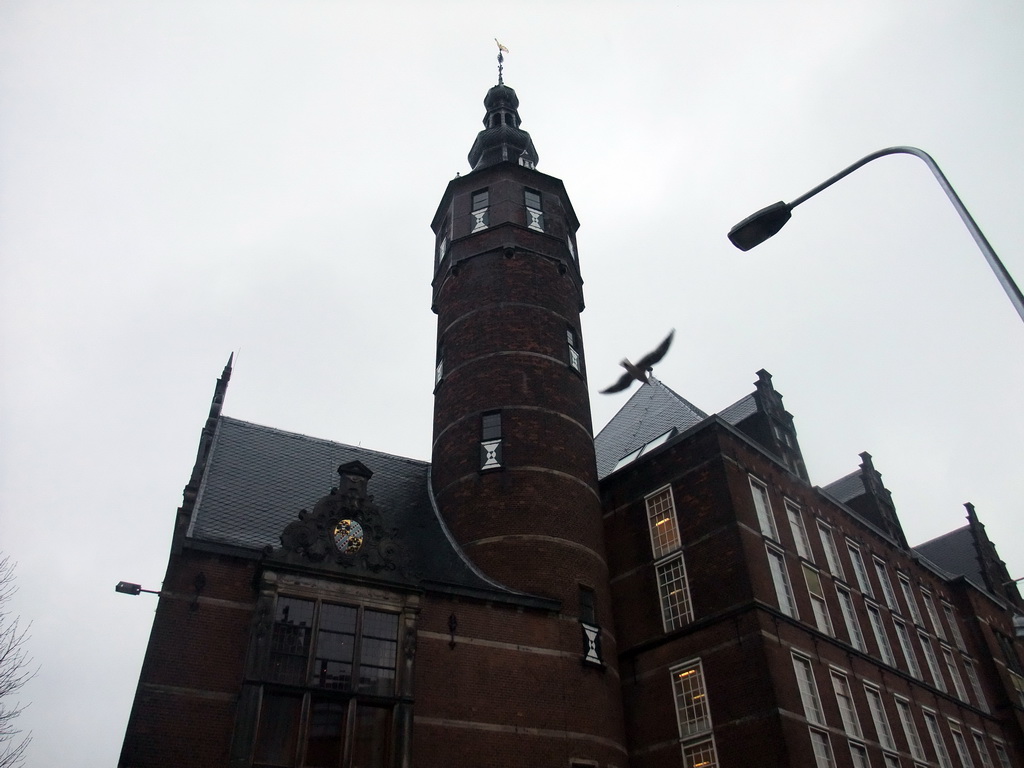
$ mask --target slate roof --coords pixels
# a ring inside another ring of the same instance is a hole
[[[598,475],[601,479],[611,473],[620,459],[673,427],[682,432],[707,418],[705,413],[656,379],[651,377],[650,383],[640,386],[625,404],[595,437]]]
[[[974,583],[983,588],[985,584],[972,533],[968,525],[935,538],[914,548],[915,551],[945,571],[955,575],[964,575]]]
[[[735,425],[757,412],[757,404],[754,394],[749,394],[720,412],[719,416],[731,425]]]
[[[825,486],[823,490],[836,500],[845,503],[866,493],[866,489],[863,482],[861,471],[858,470]]]
[[[312,510],[316,502],[338,484],[337,468],[342,464],[359,460],[374,473],[366,490],[381,511],[389,527],[397,529],[411,560],[409,571],[417,573],[423,580],[467,589],[512,593],[487,579],[471,565],[453,541],[434,510],[428,489],[429,463],[280,430],[221,416],[218,421],[186,540],[228,545],[259,551],[268,545],[280,546],[279,535],[287,524],[298,519],[300,509]]]

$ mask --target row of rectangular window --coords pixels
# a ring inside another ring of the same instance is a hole
[[[485,189],[472,193],[471,200],[471,232],[474,233],[486,229],[489,225],[489,190]],[[544,225],[541,192],[526,188],[523,193],[524,197],[524,204],[527,214],[526,223],[529,229],[544,232]]]
[[[835,764],[827,732],[813,726],[826,727],[824,712],[818,694],[811,659],[793,652],[792,657],[795,675],[806,719],[810,725],[810,735],[818,768],[834,768]],[[840,670],[831,669],[830,674],[844,731],[849,738],[854,765],[867,765],[867,752],[860,740],[865,738],[847,675]],[[899,766],[896,743],[887,717],[881,692],[878,687],[865,682],[864,690],[878,742],[886,756],[886,765]],[[914,721],[909,700],[894,694],[894,701],[907,743],[908,750],[915,761],[924,761],[928,759]],[[936,757],[941,768],[954,768],[940,730],[937,713],[922,707],[922,713]],[[973,768],[974,764],[961,724],[953,719],[948,719],[948,725],[957,756],[963,768]],[[973,728],[971,732],[975,747],[983,768],[994,768],[983,734]],[[1001,743],[993,741],[993,746],[1001,768],[1010,768],[1009,756]]]
[[[526,213],[525,223],[528,228],[540,232],[546,232],[544,212],[541,193],[537,190],[523,188],[523,203]],[[471,234],[486,230],[490,225],[489,214],[490,202],[488,189],[474,191],[471,196],[470,229]],[[435,268],[447,254],[450,243],[449,223],[445,221],[438,235]],[[576,250],[571,234],[566,234],[567,248],[572,259],[576,261]]]
[[[780,541],[766,484],[751,475],[749,480],[756,513],[762,535],[776,542]],[[814,559],[810,542],[799,505],[788,499],[783,499],[797,553],[800,557],[813,563]],[[817,525],[827,567],[834,577],[847,581],[831,526],[818,519]],[[862,593],[870,597],[875,595],[863,555],[859,546],[847,539],[847,547],[857,586]],[[872,560],[885,603],[891,611],[902,613],[885,561],[875,556]],[[899,582],[912,620],[919,626],[926,627],[914,596],[912,584],[906,575],[898,573]],[[946,641],[947,635],[930,592],[922,588],[921,595],[934,635]],[[960,650],[966,652],[966,646],[951,604],[943,600],[942,607],[954,642]]]
[[[795,619],[800,619],[790,584],[783,551],[767,543],[766,548],[769,566],[781,611]],[[836,636],[830,617],[821,578],[818,571],[805,563],[802,568],[816,626],[818,630],[830,636]],[[836,592],[851,646],[862,652],[868,652],[851,593],[836,583]],[[899,667],[878,607],[865,602],[865,608],[880,657],[888,666]],[[893,622],[898,642],[906,662],[906,669],[915,679],[924,680],[906,624],[893,615]],[[929,636],[919,629],[918,636],[933,684],[944,693],[948,690]],[[970,700],[951,649],[940,644],[944,664],[958,699],[969,703]],[[979,708],[990,711],[971,659],[963,655],[962,659]]]

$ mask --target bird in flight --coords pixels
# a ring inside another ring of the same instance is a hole
[[[621,391],[629,387],[635,379],[643,384],[649,383],[648,374],[653,369],[653,365],[659,362],[666,354],[671,344],[674,334],[674,328],[657,348],[639,359],[635,365],[627,359],[623,359],[620,364],[627,370],[616,383],[601,391],[602,395]]]

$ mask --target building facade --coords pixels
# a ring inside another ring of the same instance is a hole
[[[432,457],[423,462],[238,421],[222,413],[232,362],[218,381],[194,468],[177,515],[168,566],[119,764],[125,768],[168,766],[333,766],[379,768],[450,766],[601,768],[785,766],[999,766],[1024,765],[1024,669],[1014,623],[1022,608],[1019,594],[971,506],[966,527],[914,549],[907,544],[890,496],[867,453],[858,471],[824,488],[810,485],[790,413],[763,370],[752,394],[709,416],[652,377],[595,438],[591,421],[580,316],[584,305],[575,213],[562,182],[537,170],[538,154],[521,124],[516,93],[500,82],[485,97],[484,125],[469,154],[471,171],[450,181],[435,214],[432,306],[438,317]]]

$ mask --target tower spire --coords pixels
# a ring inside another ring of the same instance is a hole
[[[504,46],[501,42],[494,38],[498,48],[497,60],[498,64],[498,85],[503,85],[503,60],[504,62],[503,53],[509,52],[508,48]]]
[[[484,129],[479,132],[469,153],[468,158],[473,171],[510,160],[528,168],[535,168],[539,158],[530,134],[521,128],[521,119],[518,112],[519,100],[514,90],[502,83],[499,73],[499,84],[490,88],[484,99],[486,113],[483,119]],[[499,62],[502,57],[499,50]]]

